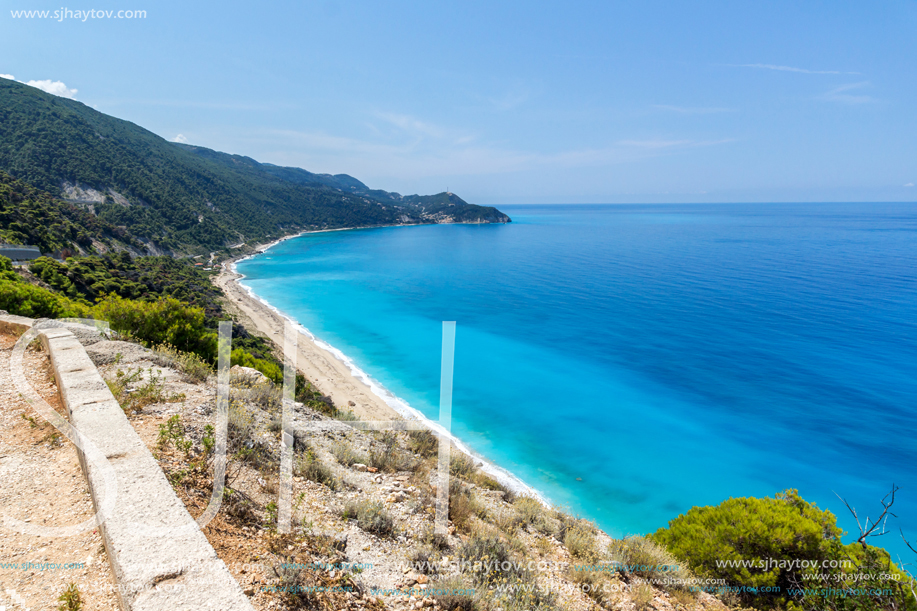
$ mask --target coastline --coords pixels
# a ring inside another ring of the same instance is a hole
[[[402,420],[407,419],[421,421],[436,433],[445,433],[455,448],[473,458],[483,471],[515,493],[531,496],[546,505],[550,505],[544,495],[511,472],[476,454],[455,436],[389,391],[356,366],[343,352],[317,338],[293,318],[286,315],[241,283],[244,276],[235,269],[236,263],[264,253],[281,242],[310,233],[351,230],[358,228],[341,228],[328,230],[305,231],[278,239],[266,245],[254,246],[256,252],[230,258],[222,263],[220,273],[212,280],[226,293],[230,312],[241,318],[244,325],[258,331],[282,351],[283,328],[286,321],[291,322],[299,333],[296,368],[323,394],[331,397],[340,410],[352,410],[360,420]]]

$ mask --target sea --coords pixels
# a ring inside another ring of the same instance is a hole
[[[906,560],[917,561],[904,545],[899,530],[917,543],[917,203],[775,203],[695,205],[498,205],[513,221],[507,224],[391,227],[312,233],[278,243],[264,253],[236,264],[246,287],[329,346],[400,408],[438,420],[443,321],[456,321],[451,433],[492,470],[551,503],[591,520],[614,536],[651,533],[694,506],[717,504],[731,497],[770,496],[790,488],[838,516],[840,526],[852,534],[858,529],[842,498],[863,517],[877,517],[892,486],[899,486],[885,536],[870,540]]]

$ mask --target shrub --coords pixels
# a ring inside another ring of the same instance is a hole
[[[631,597],[637,611],[644,611],[651,608],[651,604],[655,596],[655,593],[652,587],[646,584],[637,584],[631,591]]]
[[[458,551],[459,558],[463,561],[462,566],[471,573],[472,580],[478,585],[484,586],[507,581],[520,576],[522,572],[521,563],[515,561],[506,545],[501,538],[475,532]]]
[[[35,318],[90,317],[90,311],[88,307],[45,289],[23,282],[6,279],[6,272],[1,272],[5,275],[0,280],[0,309],[5,310],[11,314]]]
[[[294,463],[294,473],[295,475],[326,486],[332,489],[337,489],[337,482],[330,468],[319,459],[312,448],[308,448],[303,452],[296,456]]]
[[[682,558],[697,572],[726,579],[729,583],[755,587],[776,586],[780,580],[782,570],[776,566],[759,570],[742,566],[743,561],[755,561],[765,557],[777,560],[815,560],[821,556],[825,540],[839,536],[840,531],[835,524],[835,516],[803,501],[793,489],[772,498],[732,498],[714,507],[695,507],[670,522],[667,528],[660,529],[648,538],[663,545],[677,557]],[[727,561],[736,566],[718,567],[717,560]]]
[[[615,598],[613,593],[620,589],[620,586],[611,587],[615,582],[608,573],[595,570],[579,570],[575,567],[571,567],[571,569],[568,573],[568,578],[574,583],[578,585],[580,590],[588,596],[604,607],[611,608]]]
[[[471,585],[461,578],[457,577],[453,577],[437,582],[437,591],[443,593],[434,595],[434,600],[438,603],[437,608],[441,611],[479,611],[483,606],[476,604],[473,594],[475,590]]]
[[[251,386],[241,385],[232,385],[230,391],[232,396],[248,403],[256,405],[270,412],[275,411],[282,406],[282,389],[269,380],[264,380]]]
[[[419,573],[428,575],[437,573],[438,569],[437,563],[434,559],[435,554],[433,550],[429,548],[421,548],[414,551],[410,558],[410,566]]]
[[[578,520],[573,526],[566,531],[563,542],[568,551],[576,558],[589,562],[593,562],[597,560],[598,556],[595,546],[596,538],[595,528],[591,525]]]
[[[779,587],[781,593],[800,588],[834,588],[837,592],[846,587],[858,587],[847,581],[848,573],[888,573],[898,578],[886,581],[872,580],[867,589],[889,588],[894,592],[890,597],[866,595],[858,597],[844,595],[838,599],[798,600],[807,608],[813,604],[829,608],[835,604],[873,609],[907,604],[899,586],[910,581],[892,562],[885,551],[871,546],[843,545],[834,514],[804,500],[792,489],[771,497],[759,498],[746,497],[729,499],[717,506],[693,508],[650,536],[653,541],[665,546],[674,556],[686,562],[692,570],[703,576],[724,579],[728,585],[750,588]],[[783,594],[772,597],[740,595],[741,602],[750,606],[786,606],[789,602]],[[853,567],[846,569],[822,569],[837,560],[854,560]],[[799,568],[804,561],[820,568]],[[820,575],[828,576],[824,584]]]
[[[546,521],[545,508],[543,504],[533,497],[527,496],[521,496],[514,499],[513,504],[515,511],[522,523],[527,524],[531,524],[541,531]]]
[[[657,585],[673,585],[665,590],[688,590],[693,575],[686,565],[680,561],[662,545],[651,539],[639,536],[632,536],[623,539],[613,540],[607,545],[608,559],[618,572],[640,576]]]
[[[12,265],[12,261],[8,258],[4,256],[0,256],[0,280],[15,282],[18,282],[22,280],[20,276],[16,272]]]
[[[450,479],[449,506],[449,518],[454,523],[457,528],[463,529],[468,526],[472,517],[484,515],[484,508],[474,497],[469,489],[462,484],[460,480]]]
[[[508,489],[495,479],[482,471],[479,470],[474,473],[470,479],[471,482],[487,490],[500,491],[504,493],[504,499],[506,495],[511,493]]]
[[[474,460],[466,454],[453,449],[451,453],[450,468],[450,474],[455,477],[459,477],[468,481],[477,469]]]
[[[410,466],[409,462],[403,452],[399,449],[397,435],[392,431],[387,431],[382,435],[381,445],[381,449],[371,449],[368,459],[368,465],[383,471],[396,471],[408,469]]]
[[[191,448],[193,443],[185,434],[185,429],[178,414],[175,414],[168,419],[166,423],[159,425],[159,430],[157,442],[159,448],[163,449],[170,443],[177,449],[181,451],[187,455]]]
[[[227,467],[226,485],[230,486],[240,472],[242,465],[246,463],[259,470],[276,467],[276,463],[271,449],[263,445],[260,440],[255,438],[256,426],[254,417],[245,404],[237,400],[230,400],[228,417],[227,455],[238,463],[232,469],[231,465]]]
[[[305,587],[308,575],[307,569],[301,568],[301,564],[297,563],[295,557],[283,556],[282,562],[272,565],[272,572],[278,580],[277,591],[281,592],[287,603],[295,608],[314,608],[319,600],[313,588]]]
[[[58,607],[58,611],[80,611],[82,608],[82,601],[78,586],[74,583],[70,583],[60,595],[57,600],[61,602]]]
[[[498,509],[492,513],[488,511],[488,517],[491,523],[505,533],[509,534],[514,532],[523,522],[521,518],[517,512]]]
[[[508,579],[507,588],[490,591],[480,598],[489,599],[483,606],[489,609],[501,609],[505,611],[554,611],[558,609],[555,594],[537,585],[533,572],[525,571],[520,576]]]
[[[345,466],[350,466],[357,463],[366,464],[367,458],[363,455],[358,453],[354,448],[352,444],[345,440],[340,440],[331,445],[331,453],[339,463]]]
[[[276,384],[283,384],[283,370],[281,366],[274,362],[264,359],[257,358],[242,348],[236,348],[231,351],[230,359],[232,366],[238,365],[255,369],[263,374],[269,379]]]
[[[146,371],[146,376],[143,369],[130,369],[126,371],[119,368],[116,372],[114,378],[106,378],[106,382],[113,395],[118,401],[124,411],[128,413],[137,412],[149,405],[160,403],[170,403],[184,400],[185,394],[166,394],[165,385],[160,372],[152,368]]]
[[[418,538],[419,541],[433,550],[443,551],[449,548],[448,539],[445,535],[437,533],[433,525],[427,525],[422,528]]]
[[[161,344],[153,347],[153,361],[162,366],[168,366],[176,368],[187,382],[193,383],[205,381],[213,372],[213,368],[202,358],[197,354],[190,352],[184,352],[166,344]]]
[[[172,297],[165,297],[153,302],[144,302],[125,299],[118,296],[109,295],[93,308],[97,315],[110,323],[112,329],[119,332],[127,333],[149,345],[166,344],[184,352],[192,352],[212,362],[216,355],[216,333],[205,328],[205,317],[203,309],[185,304]]]
[[[367,499],[348,501],[342,515],[343,519],[354,519],[362,530],[382,536],[391,536],[395,530],[393,518],[386,512],[381,502],[374,502]]]
[[[438,454],[438,438],[429,430],[410,430],[408,436],[408,444],[411,451],[425,458]]]

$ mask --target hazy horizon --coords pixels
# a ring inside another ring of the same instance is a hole
[[[430,5],[317,2],[281,2],[258,8],[231,2],[217,9],[168,1],[146,6],[103,0],[94,10],[143,9],[142,16],[126,19],[73,15],[53,18],[61,7],[17,0],[0,17],[5,23],[0,73],[133,122],[166,138],[319,173],[347,173],[376,188],[408,194],[453,191],[471,203],[658,203],[860,201],[914,201],[917,197],[917,133],[916,5],[902,1],[877,5],[781,3],[758,7],[721,2],[690,6],[647,2],[632,6],[589,3],[572,10],[557,3]],[[24,10],[50,10],[48,18],[25,17]]]

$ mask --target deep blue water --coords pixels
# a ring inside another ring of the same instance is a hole
[[[615,535],[654,531],[694,505],[715,504],[731,496],[770,495],[790,487],[838,515],[846,531],[855,527],[835,493],[847,498],[862,513],[873,515],[893,482],[899,485],[893,533],[876,542],[904,554],[897,527],[917,537],[917,204],[770,204],[722,205],[504,206],[515,222],[505,225],[442,225],[311,234],[281,243],[263,255],[238,264],[252,290],[347,355],[384,386],[433,419],[438,414],[441,320],[457,321],[453,432],[476,452],[516,474],[551,500],[595,521]]]

